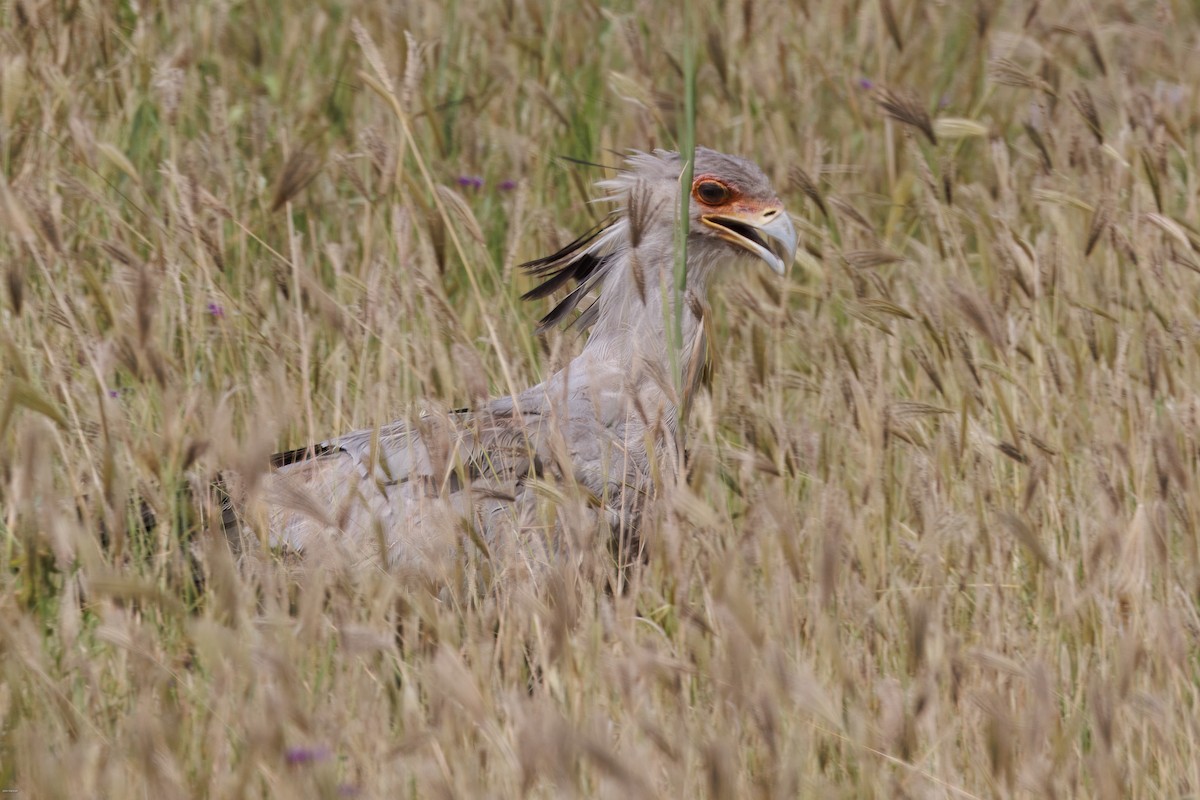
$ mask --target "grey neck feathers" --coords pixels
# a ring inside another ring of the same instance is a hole
[[[677,308],[674,283],[675,257],[674,236],[645,237],[635,247],[626,239],[624,246],[614,252],[611,264],[606,272],[597,304],[595,320],[584,352],[604,353],[605,358],[622,360],[629,364],[649,360],[665,370],[669,367],[669,349],[676,332],[676,313],[682,314],[682,342],[685,347],[695,339],[701,328],[708,273],[708,268],[692,270],[688,276],[681,307]]]
[[[678,309],[674,287],[677,192],[664,197],[653,196],[624,177],[600,184],[614,191],[608,199],[619,204],[611,222],[590,231],[555,253],[524,266],[543,282],[525,295],[525,299],[544,297],[573,281],[577,285],[540,321],[543,330],[564,322],[597,289],[600,296],[570,324],[578,330],[591,330],[576,367],[601,367],[601,371],[617,377],[639,394],[662,392],[656,403],[665,403],[672,415],[698,382],[707,355],[703,323],[709,282],[719,263],[729,257],[704,236],[690,236],[686,285]],[[682,338],[676,339],[676,313],[681,317]],[[683,397],[676,391],[682,383]]]
[[[707,345],[704,335],[707,288],[715,262],[704,242],[689,241],[688,274],[684,291],[677,307],[674,276],[676,247],[671,226],[659,226],[657,235],[645,235],[634,245],[629,234],[626,220],[614,225],[612,246],[602,278],[600,295],[594,306],[585,312],[592,330],[580,358],[591,363],[602,363],[625,373],[630,388],[654,403],[664,405],[673,423],[677,406],[686,406],[701,377],[707,357]],[[676,314],[681,315],[682,338],[676,339]]]

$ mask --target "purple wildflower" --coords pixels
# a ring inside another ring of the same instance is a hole
[[[949,94],[943,94],[940,99],[939,104],[939,109],[945,109],[950,105],[951,99]]]
[[[857,85],[861,90],[868,91],[874,88],[875,86],[874,82],[865,77],[860,77],[857,81]]]
[[[110,389],[108,392],[108,396],[111,398],[118,398],[120,395],[120,391],[116,389]]]
[[[482,178],[477,176],[461,175],[456,179],[458,184],[461,188],[478,190],[482,187],[484,183]]]
[[[501,191],[508,192],[514,190],[517,186],[517,182],[511,179],[506,179],[499,184],[499,188]]]
[[[340,784],[338,787],[338,795],[341,797],[353,798],[359,796],[361,792],[359,788],[350,784]]]
[[[223,318],[225,314],[223,307],[219,304],[214,302],[209,302],[207,305],[207,312],[212,316],[219,318]]]
[[[330,755],[329,747],[321,746],[316,747],[292,747],[287,750],[285,754],[285,760],[289,765],[296,766],[305,765],[326,760]]]

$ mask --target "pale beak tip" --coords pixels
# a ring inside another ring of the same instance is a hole
[[[788,267],[794,262],[798,244],[798,239],[795,228],[787,212],[782,212],[760,230],[766,237],[771,258],[765,259],[773,271],[780,275],[784,275]]]

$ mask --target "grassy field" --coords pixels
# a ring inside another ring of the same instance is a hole
[[[754,2],[697,1],[691,26],[662,4],[285,2],[157,3],[11,0],[0,13],[0,785],[28,798],[173,797],[1200,797],[1200,7],[1186,0]],[[803,251],[787,277],[739,273],[717,291],[717,374],[688,421],[694,475],[647,524],[648,562],[615,594],[601,572],[562,566],[541,585],[504,586],[460,604],[390,576],[273,562],[236,563],[189,496],[216,474],[328,435],[534,383],[580,345],[572,334],[533,335],[544,305],[519,302],[531,283],[515,266],[567,241],[597,218],[591,183],[606,174],[558,156],[614,164],[626,148],[673,147],[684,124],[682,57],[689,37],[696,55],[696,141],[759,161],[796,217]],[[143,497],[161,524],[141,531],[131,497]]]

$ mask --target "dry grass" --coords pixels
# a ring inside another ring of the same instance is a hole
[[[541,307],[517,302],[528,283],[513,270],[588,225],[593,171],[554,156],[613,162],[610,149],[671,145],[680,124],[682,24],[655,4],[411,3],[125,3],[7,1],[0,13],[0,376],[0,784],[29,797],[425,796],[812,797],[1195,797],[1200,791],[1200,347],[1199,12],[1186,1],[711,3],[697,11],[697,140],[762,162],[799,218],[805,247],[788,280],[732,275],[718,303],[720,360],[714,390],[692,410],[693,480],[648,530],[649,560],[622,593],[566,564],[545,582],[449,603],[396,577],[270,563],[240,568],[198,518],[187,491],[218,471],[341,430],[534,382],[579,343],[531,333]],[[130,496],[143,496],[164,523],[148,533],[131,523]]]

